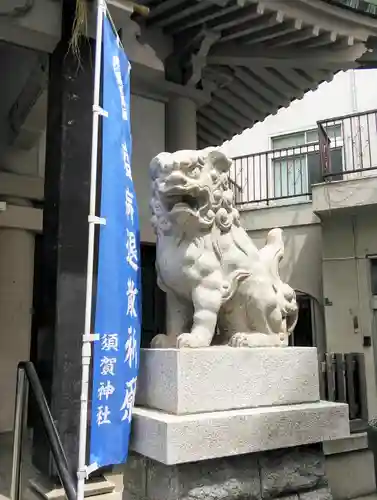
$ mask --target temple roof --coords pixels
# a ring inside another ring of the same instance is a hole
[[[316,89],[320,83],[331,80],[338,71],[361,67],[375,67],[375,57],[371,55],[377,39],[377,18],[373,17],[376,12],[372,7],[368,11],[365,0],[359,2],[357,11],[354,1],[344,0],[144,0],[151,10],[145,23],[147,28],[157,28],[174,38],[174,49],[165,62],[166,79],[191,89],[201,89],[208,98],[198,106],[198,147],[220,144],[286,106],[293,100],[302,98],[307,91]]]

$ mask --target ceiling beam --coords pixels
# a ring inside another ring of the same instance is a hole
[[[203,111],[199,110],[197,114],[198,118],[202,116],[209,118],[212,121],[219,124],[220,125],[222,129],[227,130],[233,129],[238,127],[238,124],[227,118],[221,115],[214,110],[208,106],[207,105]]]
[[[276,48],[256,48],[234,43],[217,45],[211,49],[207,59],[208,64],[253,67],[257,66],[282,68],[289,67],[313,67],[323,69],[331,68],[335,65],[341,65],[352,62],[359,58],[367,49],[363,43],[359,43],[349,48],[336,50],[318,50],[312,49],[304,52],[298,49]]]
[[[236,79],[237,74],[232,71],[220,67],[218,70],[214,71],[209,76],[207,71],[206,74],[208,77],[218,81],[222,79],[224,81],[228,80],[228,83],[222,87],[228,89],[242,99],[248,104],[250,104],[258,111],[268,112],[271,108],[271,102],[261,96],[248,87],[248,83],[239,75]]]
[[[223,139],[215,136],[209,131],[208,131],[199,124],[198,123],[197,129],[197,133],[200,139],[202,139],[204,143],[215,146],[216,145],[223,142]]]
[[[200,90],[189,86],[185,86],[166,80],[163,72],[159,71],[137,63],[133,63],[131,74],[131,87],[134,94],[160,96],[164,99],[167,99],[172,96],[178,96],[187,97],[194,101],[199,107],[208,103],[211,98],[210,92],[204,90]]]
[[[221,22],[215,21],[212,23],[216,23],[216,29],[220,31],[229,30],[243,24],[245,23],[249,23],[255,19],[260,18],[265,12],[265,8],[260,6],[259,4],[254,4],[247,7],[241,9],[239,5],[237,10],[233,13],[229,15],[223,17],[220,21]]]
[[[235,70],[235,76],[243,81],[256,92],[262,96],[272,104],[277,106],[280,105],[284,107],[288,106],[290,103],[290,99],[287,99],[285,94],[280,93],[276,90],[272,90],[267,86],[265,81],[261,80],[249,70],[245,68],[241,68],[237,67]]]
[[[162,2],[157,6],[151,9],[148,15],[146,22],[147,25],[151,24],[156,18],[165,17],[163,16],[169,17],[169,11],[173,10],[182,4],[182,0],[167,0]]]
[[[302,43],[301,47],[304,48],[316,48],[326,46],[332,44],[337,40],[338,34],[337,32],[333,31],[331,32],[327,32],[322,34],[317,37],[310,40],[310,39]]]
[[[223,137],[228,135],[229,131],[229,127],[224,129],[220,126],[218,121],[214,121],[209,118],[207,114],[206,114],[201,113],[197,118],[198,124],[203,127],[207,130],[219,137]]]
[[[198,0],[204,3],[211,3],[217,5],[221,7],[225,7],[230,1],[231,0]]]
[[[276,26],[276,24],[281,24],[284,20],[284,16],[280,11],[278,12],[264,15],[259,17],[255,23],[250,24],[250,21],[245,21],[243,17],[239,17],[239,23],[234,27],[222,32],[221,43],[224,43],[259,32],[266,30],[267,28]]]
[[[288,84],[283,80],[278,72],[271,69],[264,68],[260,67],[257,72],[259,77],[263,79],[269,87],[275,89],[278,93],[283,95],[291,101],[294,97],[299,99],[303,97],[304,93],[303,91],[297,92],[292,86]]]
[[[180,21],[184,19],[188,16],[195,13],[202,11],[207,8],[208,8],[208,4],[203,3],[205,2],[201,2],[194,5],[187,7],[182,7],[170,15],[162,15],[149,21],[149,24],[160,28],[164,28],[168,26],[171,26]]]
[[[332,71],[318,70],[314,69],[310,69],[310,77],[311,77],[313,81],[317,81],[321,83],[326,82],[331,82],[338,71],[337,67]],[[308,73],[302,70],[301,69],[301,73],[307,74]]]
[[[287,68],[282,71],[282,76],[288,81],[292,84],[292,86],[300,91],[304,90],[305,91],[312,87],[315,82],[309,75],[310,71],[308,73],[308,79],[295,69]]]
[[[208,9],[204,12],[200,12],[189,16],[184,19],[179,23],[174,23],[174,25],[170,26],[166,29],[166,33],[169,34],[176,35],[188,29],[195,27],[199,25],[206,24],[207,28],[211,29],[214,23],[218,24],[217,23],[216,19],[221,18],[225,18],[229,14],[235,11],[239,12],[239,6],[235,4],[220,10],[213,7]]]
[[[222,100],[227,108],[230,108],[236,113],[248,120],[252,116],[255,120],[264,118],[264,114],[260,110],[256,108],[233,92],[228,88],[223,88],[216,91],[215,95]]]
[[[371,30],[376,30],[376,25],[375,20],[365,15],[361,15],[339,7],[329,2],[322,1],[304,0],[285,1],[279,0],[256,0],[268,10],[275,11],[279,10],[283,11],[286,16],[293,19],[305,17],[311,20],[311,24],[320,26],[325,31],[333,31],[335,26],[338,33],[346,36],[351,35],[362,40],[366,40],[371,33]]]
[[[236,111],[225,102],[221,99],[215,94],[211,101],[211,108],[212,108],[221,115],[225,117],[238,124],[238,127],[243,129],[251,126],[251,122],[250,118],[247,118]]]
[[[268,42],[275,39],[287,34],[291,34],[297,31],[301,30],[303,24],[301,20],[295,20],[293,21],[289,21],[285,23],[279,24],[258,34],[251,37],[247,36],[246,39],[243,39],[242,42],[248,44],[253,44],[265,42]]]
[[[311,26],[310,27],[304,28],[298,31],[292,32],[282,36],[266,42],[267,46],[282,47],[298,43],[318,36],[320,32],[320,26]]]

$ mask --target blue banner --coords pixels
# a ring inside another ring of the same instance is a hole
[[[103,85],[102,108],[108,115],[103,118],[102,145],[102,179],[100,215],[107,223],[100,226],[98,258],[98,273],[94,332],[100,335],[100,340],[94,343],[93,378],[90,450],[90,464],[96,463],[99,467],[126,462],[127,457],[138,370],[141,322],[140,257],[140,241],[137,205],[131,170],[132,143],[130,117],[130,63],[110,22],[105,15],[103,31]]]

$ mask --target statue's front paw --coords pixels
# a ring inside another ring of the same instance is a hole
[[[250,346],[250,334],[242,333],[237,333],[233,335],[229,341],[229,346],[234,347],[246,347]]]
[[[208,347],[208,340],[203,336],[193,333],[184,333],[180,335],[179,336],[177,340],[177,347],[180,348],[193,348]]]
[[[151,344],[151,348],[171,348],[176,347],[176,338],[171,338],[173,337],[163,334],[158,334],[152,339]]]
[[[286,336],[284,333],[280,334],[267,334],[255,332],[245,333],[240,332],[233,335],[229,341],[229,345],[232,347],[276,347],[283,346],[287,344],[286,340]]]

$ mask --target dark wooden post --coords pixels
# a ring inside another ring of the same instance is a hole
[[[81,351],[84,322],[88,228],[92,118],[94,55],[94,45],[86,39],[80,44],[80,62],[70,50],[69,44],[75,13],[76,0],[64,0],[62,22],[63,31],[61,40],[50,58],[48,97],[47,141],[46,158],[42,278],[42,300],[37,338],[37,369],[42,381],[69,463],[74,471],[77,467],[78,437],[81,382]],[[35,465],[44,473],[53,474],[43,430],[37,418],[34,428],[33,456]]]

